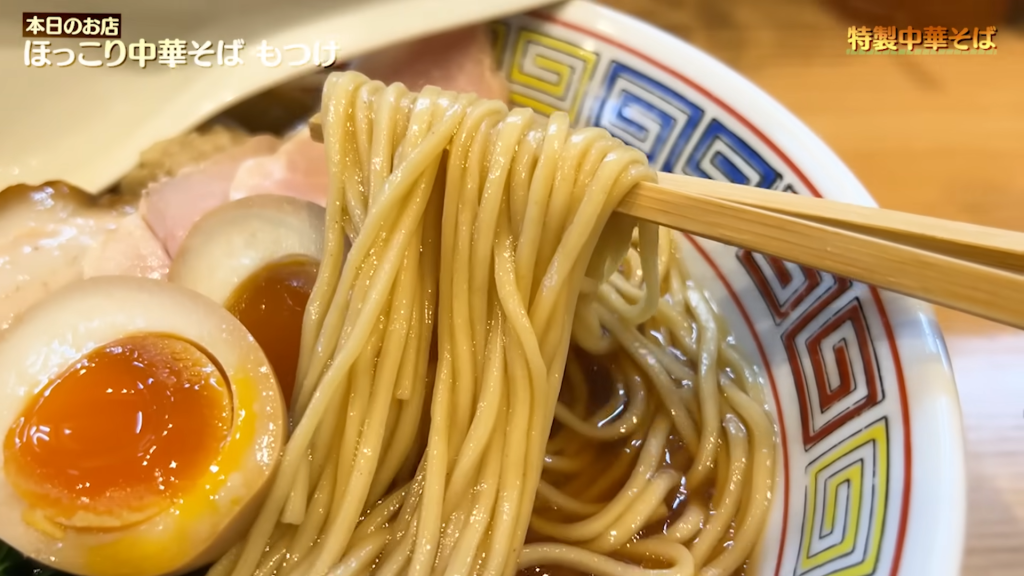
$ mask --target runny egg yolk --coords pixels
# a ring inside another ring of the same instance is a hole
[[[269,263],[246,278],[235,290],[226,303],[226,308],[243,324],[263,350],[277,377],[285,402],[290,404],[295,381],[304,313],[317,276],[318,263],[315,259],[304,256],[290,256]]]
[[[113,528],[137,523],[170,507],[177,497],[190,490],[215,461],[232,425],[231,399],[226,380],[212,360],[192,344],[176,337],[158,334],[143,334],[124,337],[93,349],[46,385],[32,398],[8,431],[4,443],[4,470],[13,487],[30,507],[59,525],[89,528]]]

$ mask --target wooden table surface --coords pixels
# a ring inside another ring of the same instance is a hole
[[[606,0],[604,2],[681,36],[741,72],[795,113],[839,155],[883,207],[991,226],[1024,231],[1024,31],[1003,25],[997,35],[997,56],[878,57],[845,55],[847,26],[859,25],[813,0]],[[1024,574],[1024,333],[949,310],[937,310],[953,365],[963,410],[968,472],[968,526],[963,571],[964,576],[1004,576]]]

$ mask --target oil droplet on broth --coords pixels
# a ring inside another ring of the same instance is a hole
[[[267,264],[244,280],[229,298],[226,307],[247,329],[263,350],[274,371],[282,391],[286,404],[290,405],[297,367],[302,325],[305,309],[316,279],[318,262],[312,258],[301,256],[289,256]]]
[[[4,442],[5,472],[15,490],[28,504],[63,525],[87,527],[117,527],[141,521],[169,507],[176,497],[193,486],[216,459],[232,425],[231,399],[226,380],[212,360],[190,343],[169,335],[143,334],[124,337],[91,350],[50,382],[27,405],[9,429]]]

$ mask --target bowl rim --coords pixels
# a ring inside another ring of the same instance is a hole
[[[903,418],[909,433],[903,441],[909,467],[903,467],[905,496],[901,511],[901,530],[896,543],[891,572],[958,576],[965,546],[966,484],[961,413],[954,377],[945,342],[930,304],[870,287],[890,343],[901,395]],[[711,99],[777,155],[812,195],[867,206],[878,206],[868,191],[830,147],[781,103],[726,64],[654,24],[588,0],[570,0],[561,4],[531,12],[526,15],[582,34],[626,52],[671,75]],[[665,61],[664,54],[687,61],[687,73]]]

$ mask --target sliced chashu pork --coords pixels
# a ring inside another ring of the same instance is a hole
[[[275,154],[246,160],[240,165],[230,186],[229,199],[235,200],[249,196],[265,194],[275,194],[293,196],[325,206],[328,187],[328,169],[323,145],[311,139],[308,129],[304,129],[287,140]]]
[[[51,182],[37,186],[19,185],[0,191],[0,333],[24,310],[57,289],[84,276],[84,263],[91,254],[130,212],[131,207],[117,204],[117,198],[102,199],[63,183]]]
[[[164,247],[144,221],[141,214],[136,212],[119,220],[115,228],[102,237],[96,245],[92,247],[86,255],[83,264],[83,278],[110,275],[126,275],[159,279],[165,279],[170,269],[170,259]]]
[[[202,166],[181,171],[175,176],[152,185],[143,194],[140,211],[145,221],[172,258],[192,225],[205,213],[228,201],[230,186],[240,166],[249,159],[273,154],[280,146],[280,139],[271,136],[261,135],[251,138],[240,145],[218,155]]]
[[[420,91],[424,86],[431,85],[462,93],[474,93],[482,98],[508,100],[508,85],[496,65],[493,53],[492,43],[486,26],[477,25],[389,47],[352,61],[352,68],[358,70],[370,78],[389,84],[400,81],[412,91]]]
[[[245,142],[250,136],[242,130],[220,125],[214,125],[206,129],[199,130],[158,142],[143,151],[140,155],[138,164],[121,179],[118,188],[121,193],[130,196],[139,194],[152,184],[175,175],[183,170],[200,165],[220,154]]]

